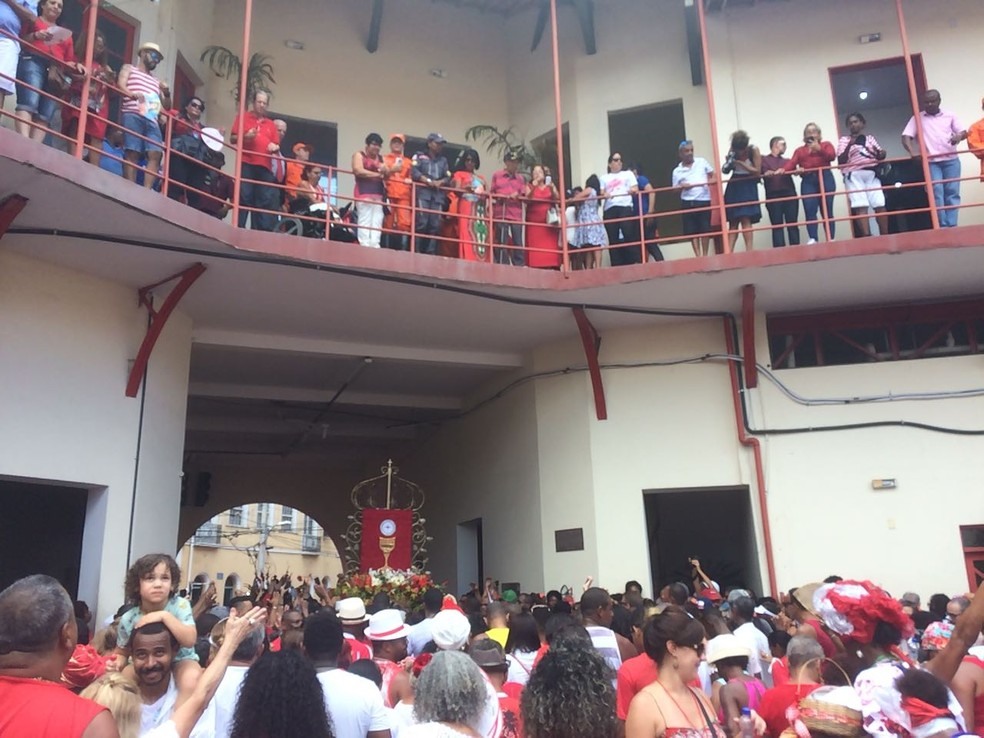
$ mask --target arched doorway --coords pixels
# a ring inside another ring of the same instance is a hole
[[[262,576],[279,577],[289,574],[293,580],[309,577],[334,583],[343,569],[341,558],[333,540],[324,533],[324,528],[310,515],[286,505],[270,502],[260,502],[234,506],[202,523],[180,549],[178,558],[183,580],[194,602],[210,582],[214,582],[222,604],[227,605],[232,598],[249,593],[254,586],[262,587]]]

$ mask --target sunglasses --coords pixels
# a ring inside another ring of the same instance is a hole
[[[158,62],[162,61],[163,57],[161,53],[154,51],[147,52],[148,58],[154,61]]]
[[[188,107],[191,107],[204,111],[205,107],[201,102],[195,101],[193,101],[188,104]]]
[[[620,161],[618,162],[622,161],[621,157],[614,157],[610,160],[613,162]]]
[[[693,650],[696,654],[699,657],[703,656],[705,650],[705,646],[703,642],[696,644],[681,644],[680,643],[681,647]]]

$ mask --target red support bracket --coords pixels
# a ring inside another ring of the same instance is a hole
[[[131,369],[126,389],[126,397],[135,397],[144,378],[151,353],[172,312],[185,294],[206,269],[205,264],[197,263],[191,267],[151,285],[145,286],[138,291],[138,304],[147,308],[150,315],[150,323]],[[159,309],[154,308],[152,290],[175,280],[179,280],[164,300]]]
[[[28,198],[18,194],[12,194],[0,200],[0,239],[6,233],[16,218],[24,208],[28,202]]]
[[[755,285],[749,284],[742,287],[742,332],[744,361],[745,387],[751,389],[757,387],[758,375],[756,357],[755,332]]]
[[[579,331],[589,370],[597,415],[597,420],[607,420],[607,410],[599,362],[599,351],[602,340],[581,306],[572,308]]]

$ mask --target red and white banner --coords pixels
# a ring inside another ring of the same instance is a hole
[[[412,511],[407,509],[388,509],[371,508],[362,510],[362,534],[360,558],[360,570],[364,572],[370,569],[377,569],[387,566],[394,569],[410,569],[412,560]]]

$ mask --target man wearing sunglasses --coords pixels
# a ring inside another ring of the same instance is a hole
[[[172,104],[169,87],[152,74],[164,57],[158,44],[145,42],[138,48],[137,63],[124,65],[119,74],[118,84],[126,93],[123,101],[121,122],[124,133],[125,164],[123,173],[132,183],[137,181],[138,164],[146,158],[144,186],[149,189],[154,188],[160,168],[163,149],[163,140],[159,117],[162,110],[170,109]]]

